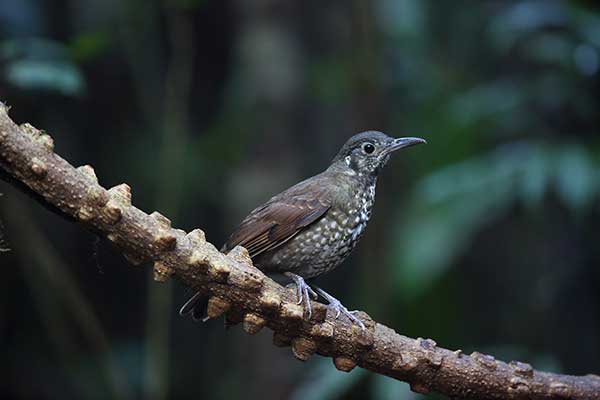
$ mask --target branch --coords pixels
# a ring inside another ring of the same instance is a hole
[[[513,361],[508,364],[477,352],[468,355],[438,347],[432,339],[412,339],[398,334],[393,330],[372,320],[367,314],[361,313],[360,318],[366,322],[366,330],[328,315],[326,306],[316,302],[312,304],[313,314],[310,322],[304,319],[302,307],[296,303],[294,292],[283,288],[254,267],[245,249],[238,246],[227,255],[220,253],[206,238],[200,228],[189,232],[172,228],[170,220],[156,211],[149,215],[131,205],[131,189],[124,183],[107,190],[99,185],[93,169],[87,165],[76,168],[53,152],[53,138],[28,124],[16,125],[8,116],[6,107],[0,103],[0,167],[17,181],[22,182],[48,204],[90,229],[104,236],[120,249],[130,263],[137,265],[152,261],[155,281],[163,282],[172,277],[210,296],[208,312],[212,318],[225,314],[229,324],[242,323],[244,331],[254,334],[266,326],[274,331],[273,341],[276,346],[291,346],[295,358],[306,360],[314,353],[332,358],[337,369],[348,372],[358,365],[374,372],[408,382],[414,392],[425,393],[435,391],[454,398],[475,399],[600,399],[600,375],[572,376],[535,371],[529,364]]]

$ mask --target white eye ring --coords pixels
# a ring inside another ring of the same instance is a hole
[[[371,143],[367,142],[362,145],[362,151],[366,154],[372,154],[375,150],[375,146]]]

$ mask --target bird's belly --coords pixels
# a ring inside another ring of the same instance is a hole
[[[307,229],[302,231],[287,242],[276,249],[256,257],[255,263],[261,270],[276,272],[292,272],[308,279],[331,271],[344,261],[353,249],[363,233],[368,221],[368,216],[358,210],[354,212],[331,211],[319,221]]]

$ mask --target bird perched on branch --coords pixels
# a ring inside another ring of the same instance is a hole
[[[361,237],[370,218],[375,198],[375,189],[378,175],[394,151],[410,146],[427,142],[419,138],[392,138],[383,133],[375,131],[366,131],[351,137],[343,146],[326,170],[289,188],[255,209],[246,217],[231,235],[221,251],[228,252],[239,244],[247,249],[256,267],[268,273],[282,273],[294,281],[297,289],[298,303],[303,303],[309,319],[311,314],[310,297],[322,296],[333,310],[337,318],[342,314],[364,329],[363,322],[331,295],[316,286],[311,287],[305,281],[331,271],[344,261]],[[181,307],[181,315],[190,314],[200,320],[206,313],[206,298],[197,293]]]

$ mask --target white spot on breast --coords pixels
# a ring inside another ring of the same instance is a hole
[[[363,232],[366,225],[366,223],[361,223],[353,230],[352,235],[352,240],[355,241],[362,233]]]

